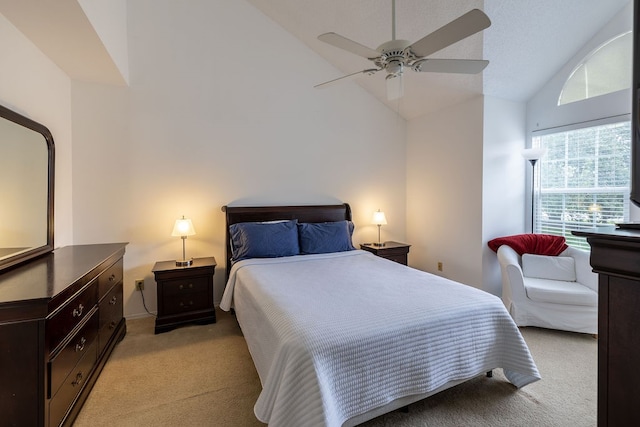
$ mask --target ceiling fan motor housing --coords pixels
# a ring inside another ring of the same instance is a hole
[[[393,40],[380,45],[376,50],[381,53],[380,57],[372,59],[376,66],[382,69],[385,69],[389,75],[401,75],[404,69],[404,66],[410,66],[415,57],[409,49],[407,49],[411,44],[411,42],[406,40]]]

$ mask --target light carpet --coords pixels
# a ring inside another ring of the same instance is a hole
[[[246,427],[266,425],[254,419],[253,406],[261,390],[260,383],[241,331],[231,314],[217,310],[218,322],[214,324],[187,326],[154,336],[154,317],[127,320],[127,336],[116,347],[78,417],[73,427],[207,426]],[[597,378],[597,340],[588,335],[534,328],[521,328],[523,334],[543,379],[517,391],[504,377],[501,370],[495,370],[493,378],[480,377],[411,405],[408,413],[392,412],[365,423],[362,427],[406,427],[429,426],[447,427],[478,426],[556,426],[586,427],[596,425]]]

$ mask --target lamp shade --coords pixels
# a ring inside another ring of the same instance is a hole
[[[387,223],[386,216],[385,218],[385,213],[379,210],[373,213],[372,224],[379,225],[386,225]]]
[[[545,155],[547,150],[545,148],[541,148],[535,147],[537,148],[527,148],[523,149],[521,153],[523,157],[527,160],[537,160],[539,159]]]
[[[192,223],[191,219],[185,219],[184,216],[180,219],[176,220],[173,230],[171,235],[180,237],[185,236],[191,236],[196,234],[195,230]]]

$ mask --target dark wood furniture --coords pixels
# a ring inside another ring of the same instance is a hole
[[[123,315],[123,259],[126,243],[71,246],[61,248],[0,274],[0,424],[11,426],[68,426],[72,424],[115,346],[126,334],[126,324]]]
[[[54,247],[54,203],[55,147],[52,134],[47,127],[31,119],[0,105],[0,144],[4,154],[0,160],[0,169],[13,172],[3,174],[3,194],[2,199],[3,221],[10,224],[10,239],[12,248],[4,247],[0,256],[0,271],[11,267],[52,251]],[[45,163],[46,171],[40,169]]]
[[[637,367],[640,360],[640,334],[637,329],[640,318],[640,231],[617,230],[610,232],[572,232],[576,235],[586,237],[591,247],[590,261],[594,271],[599,274],[598,343],[598,426],[623,426],[640,425],[640,372]]]
[[[404,265],[408,265],[408,254],[410,245],[403,243],[391,241],[386,241],[383,246],[377,246],[376,244],[370,243],[361,244],[360,248],[376,255],[399,263]]]
[[[216,265],[215,257],[195,258],[191,266],[176,266],[176,261],[167,261],[157,262],[153,268],[153,272],[157,283],[157,301],[158,311],[155,326],[155,334],[168,331],[182,325],[190,323],[207,324],[216,322],[213,291],[213,278]]]
[[[231,254],[229,230],[229,226],[236,223],[247,222],[297,219],[299,222],[312,223],[352,220],[351,209],[347,203],[336,205],[315,205],[293,206],[271,206],[247,207],[223,206],[222,211],[226,213],[226,277],[228,278],[231,266]]]

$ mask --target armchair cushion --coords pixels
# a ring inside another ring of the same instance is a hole
[[[526,278],[524,285],[527,297],[531,300],[536,302],[585,306],[597,306],[598,298],[598,294],[589,288],[577,282],[562,281],[533,278]]]
[[[524,277],[564,281],[576,281],[575,260],[569,256],[550,256],[527,254],[522,254],[522,268]]]

